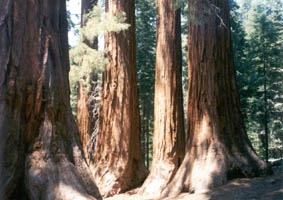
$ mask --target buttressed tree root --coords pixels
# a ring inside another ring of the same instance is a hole
[[[224,184],[230,179],[238,177],[252,177],[267,174],[268,170],[266,163],[259,158],[254,151],[246,134],[240,110],[239,101],[236,89],[231,42],[231,36],[229,22],[229,0],[220,1],[212,0],[189,0],[189,7],[191,20],[189,25],[188,52],[188,66],[189,70],[188,93],[188,133],[186,154],[183,162],[172,181],[162,193],[162,197],[169,196],[175,196],[181,192],[185,191],[194,192],[202,192]]]
[[[66,6],[65,1],[52,1],[42,0],[38,1],[26,0],[17,1],[7,0],[0,3],[0,64],[1,68],[0,83],[0,156],[0,193],[1,199],[28,199],[32,200],[45,199],[49,200],[60,199],[92,200],[101,198],[99,192],[94,182],[94,178],[87,166],[83,156],[76,125],[72,115],[70,106],[68,77],[69,65]]]

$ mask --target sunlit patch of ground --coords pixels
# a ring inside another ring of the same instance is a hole
[[[227,184],[223,186],[214,189],[205,193],[197,194],[182,193],[178,197],[163,199],[166,200],[283,200],[283,165],[272,168],[275,174],[271,176],[266,177],[252,178],[248,178],[236,179],[231,181]],[[122,194],[106,199],[107,200],[150,200],[138,195],[130,195]]]

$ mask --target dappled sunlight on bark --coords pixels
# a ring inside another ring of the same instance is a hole
[[[1,42],[4,34],[8,44],[0,43],[0,55],[1,69],[5,69],[0,76],[0,94],[5,96],[4,100],[0,97],[0,114],[1,118],[0,127],[0,155],[5,152],[5,158],[1,157],[0,164],[1,171],[0,193],[4,195],[3,199],[18,199],[25,198],[31,200],[44,199],[48,200],[59,199],[67,199],[72,194],[80,199],[99,199],[100,196],[91,173],[87,167],[83,154],[75,121],[72,115],[70,104],[68,75],[69,71],[69,62],[67,28],[66,9],[66,1],[33,1],[29,0],[17,1],[7,0],[4,7],[0,6],[0,19],[5,19],[7,26],[1,26],[0,33]],[[6,62],[2,63],[3,49],[8,53]],[[5,107],[5,113],[1,112],[3,107]],[[69,191],[72,186],[73,191]],[[3,141],[5,145],[1,146]]]
[[[106,55],[109,61],[108,65],[104,70],[102,76],[102,85],[100,99],[99,130],[96,145],[96,149],[93,156],[94,160],[90,165],[90,167],[100,191],[103,196],[108,197],[131,189],[140,185],[144,180],[148,172],[142,158],[140,142],[140,125],[138,101],[137,75],[136,66],[135,20],[135,0],[128,1],[122,0],[109,0],[106,5],[106,11],[114,15],[118,15],[124,12],[126,16],[126,23],[130,24],[129,28],[118,33],[114,32],[110,32],[105,35],[105,45]]]
[[[199,193],[224,184],[230,179],[241,177],[250,177],[268,174],[268,167],[254,152],[246,134],[242,117],[239,105],[239,100],[236,87],[231,42],[229,27],[229,0],[222,1],[190,0],[189,5],[191,9],[190,14],[196,19],[190,22],[189,28],[188,51],[188,65],[189,69],[188,94],[188,134],[186,154],[185,159],[176,174],[172,181],[162,193],[162,197],[171,196],[175,196],[184,191]]]
[[[148,198],[156,198],[160,197],[162,190],[167,187],[168,184],[174,176],[184,157],[185,141],[184,119],[183,106],[182,77],[182,63],[181,40],[181,9],[177,9],[175,8],[172,0],[157,0],[157,35],[156,58],[155,90],[154,103],[154,123],[153,146],[152,168],[150,174],[145,181],[140,189],[138,189],[138,194]]]

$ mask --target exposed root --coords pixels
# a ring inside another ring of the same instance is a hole
[[[60,199],[65,200],[69,199],[84,200],[90,200],[101,199],[99,192],[94,182],[94,180],[88,168],[78,145],[76,144],[75,131],[70,130],[69,134],[65,140],[62,138],[63,132],[54,126],[46,114],[43,122],[39,130],[39,135],[32,147],[31,152],[26,158],[25,175],[25,186],[30,200],[46,199],[49,200]],[[72,120],[62,123],[71,128],[72,126]],[[65,142],[72,147],[70,149],[66,149]],[[56,127],[60,127],[59,122]]]
[[[161,198],[168,197],[174,197],[178,195],[183,192],[197,193],[201,193],[206,192],[212,189],[220,186],[226,184],[228,180],[236,178],[253,177],[270,174],[270,171],[267,166],[264,162],[260,160],[256,160],[246,154],[245,156],[241,153],[236,153],[232,155],[228,155],[227,152],[223,152],[218,148],[221,146],[211,145],[210,146],[205,154],[196,156],[192,155],[198,150],[192,148],[190,152],[187,153],[185,158],[181,166],[177,172],[175,176],[168,186],[162,192]]]
[[[161,192],[165,189],[175,174],[177,170],[177,166],[173,163],[166,162],[164,161],[165,162],[161,162],[158,164],[154,165],[149,176],[147,178],[143,184],[142,187],[137,190],[138,194],[143,196],[144,198],[157,199],[161,196]]]

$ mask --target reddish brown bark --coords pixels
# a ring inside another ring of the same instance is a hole
[[[96,138],[91,138],[97,134],[98,118],[99,101],[98,100],[98,91],[96,91],[98,86],[98,75],[95,71],[91,74],[89,74],[90,78],[88,79],[90,80],[87,84],[90,86],[86,86],[86,83],[82,81],[79,83],[78,90],[77,113],[77,124],[84,154],[85,157],[88,164],[88,166],[93,159],[93,154],[96,149],[90,148],[95,145],[89,143],[94,142]]]
[[[140,142],[140,124],[138,102],[138,96],[136,66],[135,27],[135,13],[134,0],[108,0],[107,7],[107,11],[114,15],[124,11],[126,15],[126,23],[131,25],[128,30],[117,33],[108,33],[105,38],[106,44],[106,50],[109,61],[109,66],[104,70],[103,75],[101,94],[101,103],[99,119],[99,132],[96,145],[96,149],[94,157],[94,164],[93,171],[99,188],[102,195],[107,196],[113,195],[130,189],[142,183],[146,176],[147,172],[141,155]]]
[[[175,174],[184,156],[184,143],[185,139],[184,128],[183,98],[182,91],[182,73],[181,30],[180,10],[175,8],[172,0],[157,0],[157,36],[156,59],[155,89],[154,112],[154,127],[153,150],[153,157],[151,173],[144,183],[139,192],[148,197],[152,198],[156,198],[160,196],[160,192],[165,188]]]
[[[243,176],[244,177],[257,176],[266,172],[267,166],[254,152],[246,134],[244,127],[239,105],[239,101],[236,89],[235,80],[229,21],[229,0],[220,1],[212,0],[189,0],[189,7],[191,20],[189,26],[188,51],[188,130],[188,135],[186,155],[182,164],[171,183],[163,192],[163,196],[173,196],[183,191],[200,192],[226,183],[230,179]]]
[[[91,161],[94,149],[90,148],[90,143],[94,141],[90,141],[92,135],[95,134],[98,121],[98,116],[96,112],[99,106],[99,101],[95,98],[97,98],[96,94],[96,90],[98,86],[98,74],[93,70],[92,74],[88,74],[89,78],[86,80],[90,81],[82,80],[80,81],[78,87],[77,113],[77,124],[83,149],[84,155],[88,164],[90,164],[90,159]],[[81,27],[86,25],[87,18],[87,14],[93,7],[97,5],[97,0],[81,0]],[[98,39],[96,38],[92,41],[85,39],[83,42],[89,46],[89,47],[94,49],[98,49]],[[93,66],[89,66],[90,68]]]
[[[21,199],[26,197],[31,200],[46,199],[93,199],[99,195],[92,176],[84,160],[79,141],[77,128],[71,112],[69,101],[69,83],[68,79],[69,65],[66,11],[65,1],[52,1],[42,0],[38,1],[26,0],[17,1],[8,0],[0,2],[0,91],[1,96],[0,101],[0,199]]]

